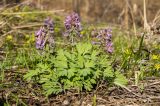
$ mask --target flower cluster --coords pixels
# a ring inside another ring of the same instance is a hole
[[[50,40],[49,39],[52,35],[54,32],[54,25],[53,21],[49,18],[44,21],[44,25],[37,31],[35,35],[36,39],[36,48],[39,49],[43,49],[48,39],[49,42]]]
[[[67,36],[73,31],[75,31],[77,35],[81,36],[80,33],[80,32],[82,29],[79,16],[77,13],[72,13],[71,15],[67,16],[64,23],[65,25],[66,31],[65,36]]]
[[[49,18],[44,21],[44,25],[37,31],[35,35],[36,39],[36,48],[39,49],[43,49],[47,41],[49,44],[49,46],[53,47],[54,45],[54,39],[52,35],[54,32],[54,25],[53,21]],[[109,29],[105,29],[95,30],[93,31],[92,34],[96,40],[99,40],[96,42],[92,42],[95,44],[99,44],[103,46],[108,53],[112,53],[113,51],[113,44],[111,39],[112,37],[112,30],[108,28]],[[65,36],[69,36],[71,34],[72,38],[71,36],[72,39],[71,40],[73,44],[74,42],[72,34],[73,33],[81,37],[82,35],[81,36],[80,32],[82,29],[80,21],[80,19],[77,13],[72,13],[72,14],[66,17],[64,24],[65,24],[66,32],[65,31]]]
[[[99,40],[96,42],[94,40],[93,44],[99,44],[103,45],[105,49],[108,53],[112,53],[113,51],[113,44],[111,39],[112,37],[112,33],[111,35],[112,31],[112,30],[108,28],[109,29],[103,29],[96,31],[98,30],[95,30],[91,33],[93,34],[91,35],[97,39]]]
[[[114,52],[113,51],[113,44],[111,40],[112,34],[111,35],[112,31],[111,29],[105,29],[106,37],[106,44],[105,42],[106,46],[105,46],[107,51],[110,53]]]

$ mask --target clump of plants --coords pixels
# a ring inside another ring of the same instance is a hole
[[[35,69],[29,71],[24,77],[29,80],[40,83],[45,91],[45,94],[48,95],[54,93],[56,94],[66,90],[73,89],[78,89],[76,90],[81,91],[84,89],[90,91],[91,91],[94,86],[96,85],[99,80],[104,80],[109,82],[107,83],[113,83],[113,82],[117,83],[122,84],[126,84],[126,80],[124,76],[122,75],[117,71],[115,72],[112,67],[108,55],[103,55],[100,51],[96,49],[89,43],[78,43],[75,47],[73,47],[74,51],[61,49],[57,50],[54,54],[54,55],[46,53],[46,56],[42,57],[42,58],[41,62],[37,63]],[[121,83],[121,78],[123,79],[124,83],[123,82]],[[46,57],[48,57],[47,59],[46,61]]]
[[[30,68],[30,70],[25,74],[24,78],[35,83],[41,84],[45,95],[48,96],[52,94],[58,94],[58,93],[73,89],[78,91],[79,92],[83,90],[91,91],[95,86],[96,86],[97,82],[102,80],[107,82],[109,84],[113,84],[113,83],[120,86],[127,84],[127,81],[123,75],[118,71],[113,69],[111,64],[110,55],[102,50],[100,46],[91,44],[89,40],[85,42],[83,41],[79,42],[72,38],[74,37],[75,38],[80,35],[81,27],[81,23],[80,23],[78,14],[74,13],[72,14],[66,18],[65,23],[66,30],[65,35],[67,32],[67,37],[69,38],[68,42],[74,43],[74,45],[68,45],[70,46],[64,48],[60,48],[55,44],[56,45],[54,49],[49,47],[49,44],[54,42],[50,42],[46,45],[45,40],[49,40],[50,39],[46,37],[46,33],[43,32],[43,27],[39,30],[36,36],[37,37],[36,44],[36,48],[43,52],[44,53],[39,53],[37,54],[39,61],[36,62],[35,67]],[[105,51],[106,49],[109,53],[113,53],[111,38],[111,33],[110,29],[106,30],[103,30],[105,36],[101,35],[101,38],[104,40],[106,47]],[[48,23],[48,20],[46,26],[50,25],[50,19]],[[46,27],[48,28],[46,32],[50,31],[50,27]],[[39,41],[38,37],[41,38]],[[53,28],[52,26],[52,32],[53,30],[54,26]],[[38,47],[37,45],[38,42]],[[52,52],[49,51],[54,51]]]

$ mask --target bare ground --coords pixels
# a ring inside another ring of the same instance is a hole
[[[0,97],[1,103],[7,100],[12,105],[16,104],[16,98],[19,98],[19,103],[26,103],[27,105],[36,106],[86,106],[90,106],[94,105],[101,106],[159,106],[160,104],[160,79],[156,78],[148,78],[140,82],[138,86],[133,85],[133,81],[131,80],[126,88],[117,87],[117,86],[108,87],[108,83],[104,82],[98,85],[93,91],[89,92],[84,92],[78,93],[73,90],[67,91],[64,93],[57,95],[53,95],[48,98],[48,99],[43,96],[42,94],[40,85],[36,84],[32,84],[32,82],[28,83],[24,82],[22,76],[25,72],[25,70],[23,69],[15,69],[13,70],[9,70],[5,72],[6,76],[5,76],[7,80],[4,80],[3,85],[3,86],[0,90]]]

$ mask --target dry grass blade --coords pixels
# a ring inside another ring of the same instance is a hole
[[[152,23],[153,23],[153,25],[157,24],[158,22],[160,25],[160,9],[155,16],[155,17]]]
[[[20,12],[8,13],[6,12],[0,13],[2,15],[13,15],[26,14],[36,14],[49,13],[55,13],[64,12],[64,10],[55,10],[53,11],[43,11],[29,12]]]
[[[11,27],[14,29],[18,29],[27,28],[39,26],[42,26],[44,24],[30,24],[26,25],[17,26]]]
[[[144,17],[144,30],[149,31],[150,30],[150,26],[148,24],[147,20],[147,16],[146,12],[147,14],[146,10],[147,12],[146,7],[146,0],[143,0],[143,11],[144,15],[143,13]]]
[[[156,81],[158,82],[155,82],[145,86],[144,88],[148,87],[153,85],[160,84],[160,81]]]

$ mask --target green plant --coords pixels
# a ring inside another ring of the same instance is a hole
[[[94,94],[93,99],[93,106],[97,106],[97,101],[96,103],[97,98],[96,94]]]
[[[49,54],[46,52],[42,57],[43,59],[37,64],[35,69],[28,71],[28,73],[23,77],[26,79],[30,81],[35,81],[38,83],[42,84],[42,88],[43,88],[45,92],[44,92],[47,96],[51,94],[55,94],[71,89],[76,89],[78,92],[83,90],[84,89],[90,91],[91,91],[96,84],[98,80],[108,80],[110,84],[111,83],[113,82],[118,85],[123,85],[127,83],[127,81],[124,76],[117,71],[115,73],[113,70],[110,62],[107,55],[102,54],[99,50],[95,48],[89,43],[79,43],[71,50],[66,50],[60,49],[56,52],[54,54],[56,55]]]

